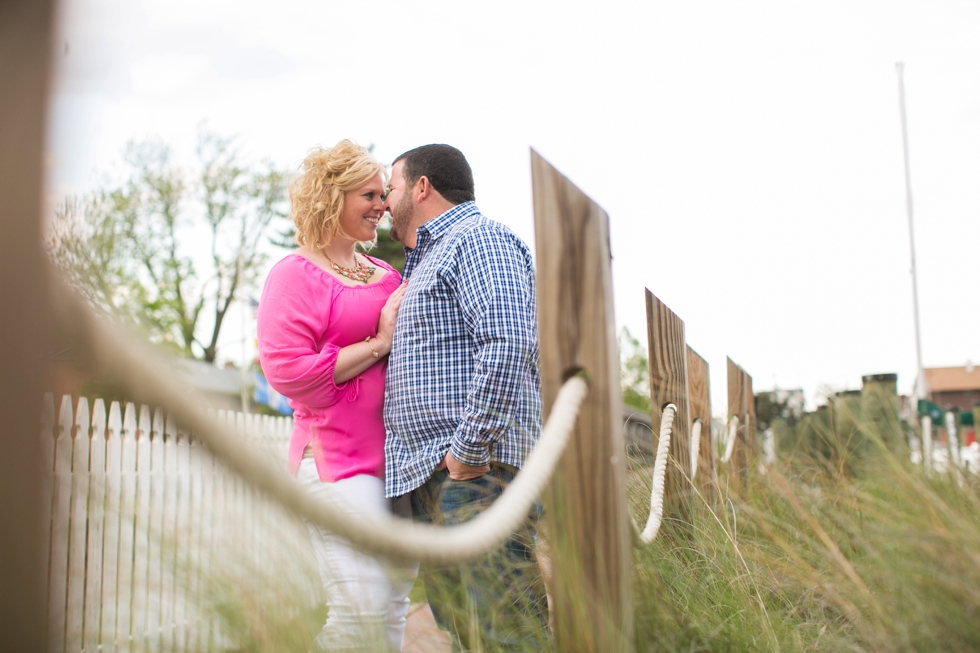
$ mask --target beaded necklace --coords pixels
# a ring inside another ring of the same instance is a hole
[[[352,268],[343,267],[331,259],[322,248],[318,248],[322,254],[326,257],[334,270],[340,275],[355,281],[366,283],[373,277],[376,271],[376,267],[372,266],[364,266],[355,253],[354,257],[356,265]]]

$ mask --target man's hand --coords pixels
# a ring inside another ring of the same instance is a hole
[[[448,469],[451,480],[460,481],[472,480],[490,472],[490,465],[476,466],[470,466],[456,460],[449,451],[436,469],[439,470]]]

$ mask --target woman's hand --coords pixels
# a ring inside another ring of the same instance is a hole
[[[338,384],[346,381],[362,373],[390,353],[393,333],[398,311],[400,306],[408,283],[404,281],[389,297],[382,309],[378,325],[377,335],[364,341],[359,341],[340,349],[334,369],[334,382]]]
[[[407,286],[407,280],[402,282],[399,286],[389,297],[381,311],[377,331],[378,335],[378,339],[383,341],[382,349],[378,353],[384,355],[390,353],[393,334],[397,317],[397,314],[403,299]]]

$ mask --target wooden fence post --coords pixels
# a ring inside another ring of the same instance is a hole
[[[625,482],[625,448],[622,430],[618,348],[615,333],[611,280],[608,217],[602,209],[532,150],[531,154],[537,260],[537,290],[543,406],[549,411],[566,376],[582,369],[589,374],[590,391],[579,412],[577,425],[551,484],[548,521],[554,572],[553,591],[557,650],[568,652],[621,653],[632,649],[631,571],[629,518]]]
[[[747,449],[750,455],[754,457],[758,455],[760,449],[757,436],[757,419],[753,383],[753,379],[744,369],[740,367],[742,374],[743,402],[745,414],[745,435],[748,445]]]
[[[651,402],[651,416],[654,433],[659,439],[663,405],[673,403],[677,409],[670,440],[669,458],[664,489],[664,511],[665,527],[670,519],[690,522],[693,493],[691,486],[690,410],[688,396],[687,357],[684,322],[654,295],[647,289],[645,294],[646,298]]]
[[[732,458],[734,467],[742,476],[746,472],[751,460],[757,453],[755,440],[756,418],[752,378],[730,358],[727,359],[728,399],[728,421],[733,416],[737,416],[739,420],[735,448]]]
[[[715,458],[712,450],[709,364],[688,345],[687,350],[688,392],[689,406],[692,429],[696,420],[701,420],[702,425],[700,434],[695,484],[700,490],[705,501],[712,505],[717,497]]]
[[[4,651],[45,651],[46,632],[44,578],[47,561],[43,559],[46,524],[42,521],[52,508],[41,503],[52,496],[44,487],[54,463],[41,457],[51,446],[37,437],[45,373],[46,327],[49,323],[48,290],[41,249],[43,162],[43,147],[55,2],[49,0],[10,0],[0,3],[0,200],[0,305],[4,314],[0,321],[0,414],[4,415],[0,435],[0,498],[0,630]]]

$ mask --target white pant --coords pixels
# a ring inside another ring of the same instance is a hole
[[[401,650],[409,603],[408,594],[412,587],[417,573],[417,565],[406,567],[386,563],[353,548],[348,541],[324,529],[308,524],[329,610],[325,624],[313,643],[312,651],[377,651],[380,640],[384,638],[390,651],[397,652]],[[391,514],[391,501],[384,498],[384,482],[375,476],[361,475],[330,483],[320,481],[313,459],[303,458],[297,476],[298,480],[313,495],[328,500],[331,492],[343,496],[353,513],[363,517],[384,512]]]

